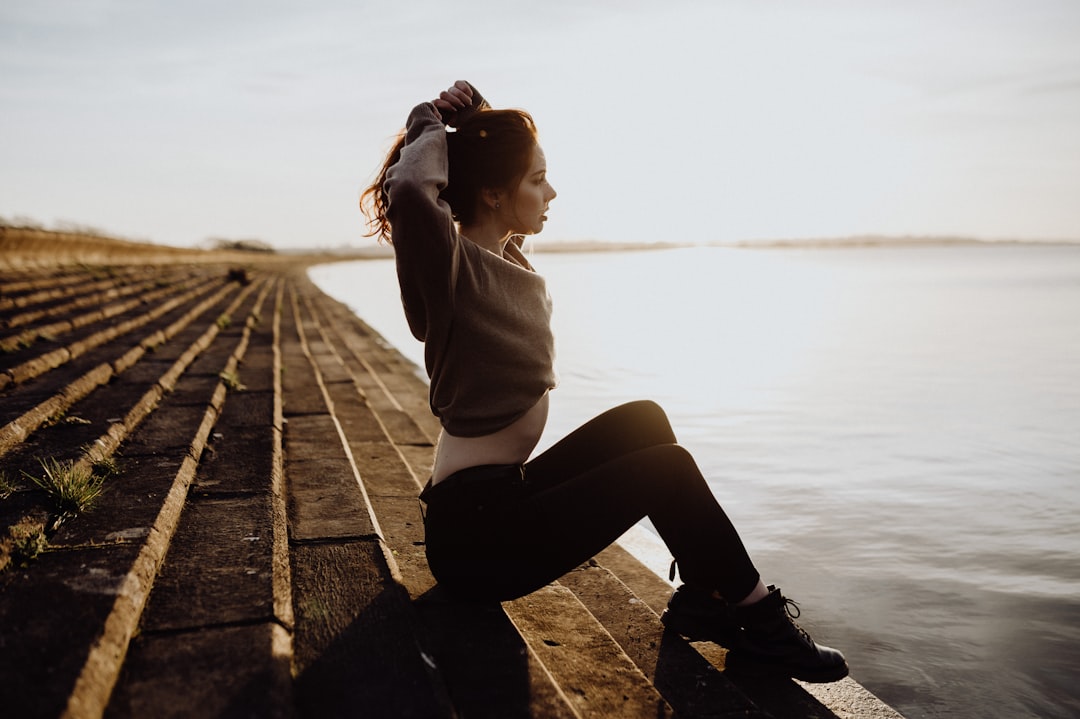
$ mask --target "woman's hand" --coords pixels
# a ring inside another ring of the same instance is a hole
[[[444,123],[449,126],[456,127],[484,107],[488,107],[486,101],[472,85],[465,81],[457,81],[449,88],[441,93],[433,102],[440,114]]]

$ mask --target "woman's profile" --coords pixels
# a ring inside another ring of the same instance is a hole
[[[849,671],[842,653],[814,642],[790,617],[792,602],[763,580],[690,454],[679,444],[662,408],[646,400],[609,409],[533,458],[547,419],[550,393],[555,386],[551,302],[544,280],[521,251],[522,236],[540,233],[555,195],[532,117],[521,110],[492,110],[472,85],[458,81],[433,101],[419,104],[409,114],[405,130],[361,200],[373,232],[393,245],[402,303],[412,333],[423,342],[431,408],[442,424],[430,481],[424,489],[426,550],[431,572],[445,590],[464,599],[505,601],[532,592],[585,562],[647,516],[677,561],[683,584],[676,589],[661,620],[668,628],[694,640],[711,640],[729,648],[729,665],[816,682],[836,681]]]

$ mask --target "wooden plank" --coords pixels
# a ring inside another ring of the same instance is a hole
[[[609,571],[594,562],[571,572],[560,579],[560,583],[569,588],[607,630],[681,717],[763,717],[767,716],[715,667],[679,636],[666,632],[657,614]]]
[[[246,390],[231,394],[223,410],[222,422],[232,427],[272,427],[274,422],[273,413],[273,396],[272,389],[268,391],[259,391],[249,386]]]
[[[2,630],[2,650],[0,654],[0,676],[4,686],[3,713],[11,717],[56,717],[62,714],[92,646],[99,641],[105,624],[127,579],[127,571],[139,555],[140,545],[124,543],[101,548],[48,552],[37,558],[28,569],[9,570],[3,578],[6,585],[0,595],[0,626]]]
[[[320,459],[337,459],[345,456],[333,418],[325,409],[322,414],[287,416],[284,431],[284,439],[287,457],[293,461]]]
[[[331,459],[327,458],[297,461],[288,458],[285,465],[290,536],[293,541],[371,537],[377,534],[371,519],[367,504],[348,460],[342,457]]]
[[[49,541],[53,548],[77,548],[83,546],[109,546],[142,542],[149,533],[175,480],[188,454],[187,447],[177,442],[172,450],[138,455],[126,455],[122,458],[121,472],[108,480],[105,491],[93,510],[63,524],[60,529]],[[190,445],[192,429],[189,424],[186,428]]]
[[[645,676],[590,613],[567,588],[553,583],[527,596],[503,604],[507,614],[548,670],[581,717],[620,717],[624,719],[655,719],[674,716],[674,712]]]
[[[142,632],[173,631],[215,625],[274,620],[273,530],[272,496],[268,493],[253,493],[242,496],[223,498],[189,498],[176,533],[160,570],[141,623]]]
[[[603,550],[596,556],[596,560],[613,573],[657,614],[662,614],[673,591],[673,586],[618,544],[614,544]]]
[[[273,441],[272,426],[236,426],[224,421],[227,417],[223,415],[215,426],[200,462],[199,472],[191,491],[200,496],[226,493],[231,494],[239,492],[270,492],[270,479],[272,463]],[[225,410],[233,406],[234,396],[230,396],[226,401]],[[269,400],[271,405],[267,410],[268,416],[272,411],[272,394],[263,397]],[[229,419],[233,418],[235,413],[229,413]]]
[[[392,552],[401,574],[401,580],[414,599],[423,595],[433,588],[435,583],[427,564],[423,521],[419,501],[415,496],[369,495],[372,507],[381,527],[383,539]]]
[[[351,436],[349,445],[369,495],[381,495],[418,497],[421,487],[403,460],[398,448],[385,440],[377,442],[363,441],[352,441]],[[431,447],[426,450],[431,454]]]
[[[299,716],[316,718],[351,717],[437,718],[454,716],[448,697],[421,651],[414,632],[415,618],[406,595],[391,576],[377,541],[301,544],[292,549],[293,600],[296,619],[294,646],[294,669],[296,700]]]
[[[212,717],[264,717],[268,719],[286,719],[293,716],[292,688],[288,634],[273,622],[235,627],[219,627],[175,635],[142,635],[133,642],[121,681],[112,695],[106,714],[110,719]]]
[[[387,436],[383,429],[378,417],[357,392],[346,390],[335,396],[335,414],[351,442],[387,442]]]
[[[430,660],[444,680],[458,716],[470,719],[582,719],[546,668],[497,603],[464,603],[447,600],[437,588],[417,600],[414,605],[424,624],[423,642]]]

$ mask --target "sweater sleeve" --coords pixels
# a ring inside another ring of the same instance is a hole
[[[448,310],[452,295],[452,279],[456,271],[454,266],[459,239],[449,205],[438,196],[447,183],[448,171],[446,132],[441,117],[432,103],[423,103],[412,110],[407,121],[405,142],[398,160],[388,169],[384,186],[389,200],[387,216],[390,223],[402,301],[412,334],[422,341],[428,340],[429,327],[440,324],[430,313]]]

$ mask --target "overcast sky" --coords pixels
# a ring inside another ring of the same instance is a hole
[[[727,2],[711,0],[628,1],[396,0],[242,0],[0,0],[0,218],[88,224],[116,235],[189,246],[211,237],[258,238],[279,247],[369,245],[355,202],[412,105],[432,98],[455,79],[470,79],[496,105],[528,108],[537,120],[556,190],[545,239],[705,241],[877,234],[961,235],[985,238],[1080,239],[1080,3],[1073,0]]]

